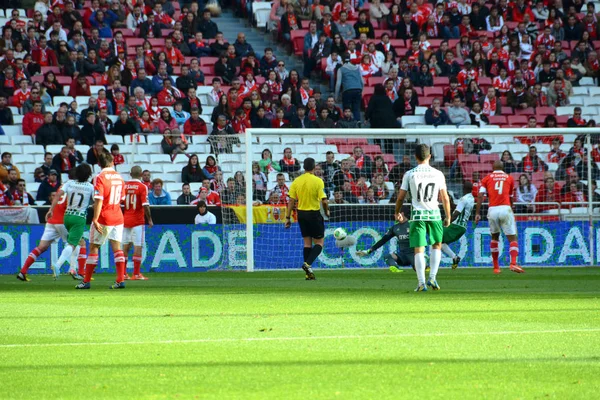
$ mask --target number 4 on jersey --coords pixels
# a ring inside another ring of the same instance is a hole
[[[494,187],[498,194],[501,195],[503,193],[504,181],[497,181]]]

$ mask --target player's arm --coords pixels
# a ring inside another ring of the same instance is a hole
[[[359,251],[358,250],[357,255],[361,257],[367,256],[376,251],[387,243],[394,237],[393,228],[392,226],[381,239],[371,246],[372,247],[365,251]]]
[[[92,223],[94,227],[98,232],[102,234],[103,233],[103,229],[101,225],[99,224],[98,220],[100,216],[102,208],[103,203],[103,199],[95,198],[93,208],[93,216]]]
[[[47,214],[46,215],[46,221],[52,218],[54,209],[58,203],[60,199],[64,194],[64,191],[61,189],[60,188],[57,192],[57,193],[53,200],[50,208]]]
[[[440,191],[440,195],[445,214],[444,225],[445,226],[449,226],[451,221],[452,214],[451,213],[450,202],[448,194],[446,189],[441,189]]]
[[[150,207],[149,205],[144,205],[143,208],[144,208],[144,212],[147,223],[147,225],[151,228],[152,228],[154,224],[152,219]]]
[[[475,224],[477,224],[481,219],[481,214],[480,214],[485,192],[486,192],[485,187],[481,186],[479,191],[477,199],[476,207]]]
[[[290,228],[291,226],[291,215],[296,205],[296,199],[292,197],[290,197],[288,202],[285,219],[285,228]]]
[[[401,212],[405,197],[406,197],[407,191],[403,189],[399,189],[397,198],[396,203],[395,212],[395,216],[397,219]]]

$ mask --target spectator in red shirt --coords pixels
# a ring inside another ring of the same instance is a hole
[[[535,201],[536,203],[553,202],[559,202],[561,199],[560,193],[560,189],[559,185],[555,181],[553,177],[549,176],[544,179],[544,184],[537,193]],[[557,205],[536,205],[536,211],[541,212],[557,208]]]
[[[165,48],[164,50],[167,56],[169,63],[173,66],[180,66],[185,63],[185,59],[183,55],[179,49],[173,46],[173,39],[169,37],[165,41]]]
[[[43,36],[39,40],[38,47],[39,48],[32,50],[32,58],[34,62],[38,64],[42,67],[47,66],[59,66],[58,61],[55,53],[52,49],[47,46],[47,39]]]
[[[163,82],[163,90],[157,94],[158,101],[158,105],[162,107],[167,106],[173,106],[178,99],[182,99],[183,95],[179,89],[173,87],[170,79],[165,79]]]
[[[204,120],[199,117],[199,109],[195,108],[191,110],[191,118],[186,121],[184,125],[184,135],[208,135],[206,124]]]
[[[238,108],[235,113],[235,116],[232,122],[232,127],[235,133],[245,133],[246,128],[251,128],[251,124],[245,113],[243,108]]]
[[[91,96],[90,86],[87,81],[85,75],[78,75],[77,79],[72,81],[69,92],[69,96],[75,97],[80,96]]]
[[[42,102],[39,100],[33,102],[33,110],[25,115],[23,121],[23,134],[35,137],[37,131],[44,123],[44,116],[42,113]]]

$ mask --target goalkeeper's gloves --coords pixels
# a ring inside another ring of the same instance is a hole
[[[360,257],[364,257],[370,254],[371,254],[371,249],[367,249],[369,250],[363,251],[362,250],[357,252],[357,255]]]

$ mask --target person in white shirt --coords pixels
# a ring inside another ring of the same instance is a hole
[[[45,36],[48,41],[50,40],[50,36],[52,31],[56,31],[59,35],[59,41],[62,41],[67,42],[68,40],[66,31],[62,28],[61,24],[59,21],[55,21],[51,27],[46,31]]]
[[[325,71],[329,77],[330,80],[329,87],[330,92],[333,92],[335,88],[335,81],[336,83],[335,77],[336,67],[342,65],[341,59],[338,53],[334,50],[327,58],[326,63],[326,67]]]
[[[200,200],[197,204],[198,214],[195,218],[195,225],[201,224],[206,225],[206,224],[211,225],[216,224],[216,219],[215,215],[208,211],[207,208],[206,201]]]

